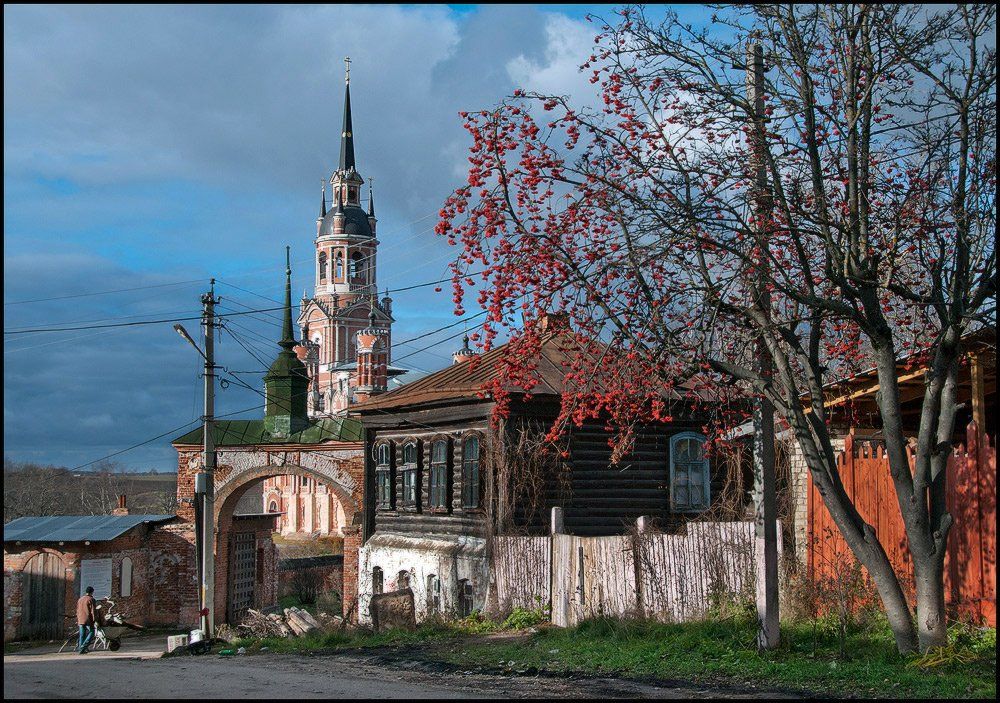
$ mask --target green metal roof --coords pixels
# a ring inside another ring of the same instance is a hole
[[[319,444],[332,441],[347,442],[359,442],[363,440],[361,423],[350,418],[338,417],[334,418],[311,419],[306,427],[282,437],[273,437],[266,431],[264,419],[244,420],[221,420],[214,423],[213,434],[216,447],[267,444]],[[198,428],[173,440],[173,444],[201,445],[203,440],[202,427]]]

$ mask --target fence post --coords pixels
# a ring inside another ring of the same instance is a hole
[[[555,506],[551,508],[550,531],[549,541],[550,543],[550,556],[549,565],[550,569],[549,580],[549,599],[550,619],[555,625],[556,615],[556,605],[561,602],[557,600],[555,575],[557,567],[556,558],[555,535],[564,533],[564,515],[562,507]]]
[[[644,566],[642,556],[643,543],[642,535],[652,531],[652,517],[643,515],[637,518],[636,524],[637,532],[632,541],[634,589],[636,601],[636,615],[641,618],[645,617],[645,597],[643,589],[643,572]]]
[[[557,506],[551,508],[551,534],[564,534],[564,517],[563,508]]]

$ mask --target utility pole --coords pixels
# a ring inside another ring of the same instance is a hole
[[[759,624],[758,650],[776,649],[780,641],[778,583],[774,407],[761,393],[756,400],[754,411],[754,483],[757,589],[756,600]],[[772,202],[768,184],[767,165],[764,159],[766,144],[765,130],[767,120],[764,107],[764,66],[762,45],[753,37],[747,46],[747,96],[753,110],[753,121],[750,139],[754,180],[752,199],[752,220],[757,242],[759,273],[755,276],[754,305],[763,310],[766,320],[770,319],[771,297],[767,284],[768,257],[767,224],[771,218]],[[758,336],[755,346],[755,368],[765,382],[773,376],[773,362],[762,333]]]
[[[202,627],[206,640],[211,641],[214,635],[215,555],[214,477],[216,465],[216,453],[213,434],[215,389],[214,338],[216,324],[214,307],[217,302],[214,295],[214,279],[211,279],[211,290],[202,296],[203,312],[202,324],[204,339],[204,405],[203,428],[203,463],[205,479],[202,514],[202,584]]]

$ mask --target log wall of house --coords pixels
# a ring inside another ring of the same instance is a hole
[[[485,512],[482,507],[470,510],[462,508],[462,442],[471,432],[480,435],[480,486],[485,487],[489,468],[486,462],[491,403],[469,403],[432,409],[385,412],[364,419],[369,449],[367,485],[374,487],[374,448],[386,441],[392,442],[393,455],[392,478],[396,503],[390,507],[377,505],[372,494],[366,502],[373,521],[370,535],[382,530],[411,535],[429,534],[483,536],[485,532]],[[683,432],[700,432],[701,423],[694,419],[684,419],[677,422],[638,430],[634,450],[616,466],[610,465],[612,435],[599,420],[588,421],[581,427],[572,429],[568,439],[569,456],[562,460],[566,471],[562,476],[548,475],[540,510],[530,515],[515,496],[514,514],[516,523],[524,532],[542,534],[548,531],[549,508],[557,505],[564,508],[566,532],[583,536],[622,534],[641,516],[650,516],[661,530],[674,531],[698,513],[670,511],[670,437]],[[450,442],[450,509],[430,509],[429,478],[432,444],[441,438]],[[536,400],[530,403],[515,403],[506,424],[506,442],[517,428],[531,427],[544,434],[558,413],[558,404]],[[403,505],[402,451],[405,444],[411,441],[418,443],[419,506]],[[727,481],[725,466],[710,458],[710,498],[715,506]]]
[[[570,444],[570,497],[563,505],[566,533],[584,536],[621,534],[641,516],[651,516],[665,531],[672,531],[696,513],[672,513],[670,503],[670,437],[683,432],[700,432],[700,425],[690,422],[643,428],[637,431],[634,450],[615,466],[611,465],[610,434],[601,422],[593,421],[573,429]],[[714,505],[721,494],[725,481],[724,472],[718,462],[710,459],[710,498]]]
[[[483,536],[485,532],[483,508],[465,509],[462,504],[462,480],[463,440],[474,433],[480,438],[480,481],[483,486],[483,458],[486,452],[485,441],[491,404],[480,403],[458,409],[450,408],[430,414],[426,411],[384,413],[364,420],[371,449],[367,461],[372,478],[375,472],[374,453],[383,442],[392,443],[392,482],[394,489],[394,506],[379,506],[374,495],[366,500],[367,508],[374,516],[373,532],[388,531],[401,534],[420,535],[425,534]],[[430,470],[432,446],[436,440],[449,441],[449,482],[450,506],[443,509],[430,507]],[[417,505],[403,505],[402,451],[405,445],[412,441],[417,443],[419,500]],[[375,483],[372,479],[368,484],[375,488]]]

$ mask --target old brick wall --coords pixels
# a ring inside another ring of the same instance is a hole
[[[155,530],[150,538],[149,573],[150,590],[149,611],[148,619],[151,625],[195,624],[198,620],[198,595],[197,564],[195,548],[195,534],[190,524],[181,523],[161,527]]]
[[[6,544],[4,550],[4,640],[8,641],[18,636],[23,608],[23,569],[33,556],[45,552],[59,556],[65,567],[64,615],[72,615],[82,589],[89,585],[80,583],[80,562],[85,559],[112,559],[112,579],[110,600],[114,602],[113,612],[121,614],[127,621],[143,626],[194,623],[197,615],[197,594],[193,536],[188,525],[167,525],[158,527],[147,533],[141,527],[114,540],[87,545],[78,543],[60,548],[36,545]],[[130,596],[122,596],[122,565],[125,558],[132,560],[132,584]],[[75,623],[66,619],[67,629]]]
[[[349,619],[353,622],[358,622],[358,575],[359,553],[361,546],[361,531],[358,525],[349,525],[344,527],[344,537],[343,588],[342,592],[343,612],[344,617]]]
[[[298,574],[307,574],[316,579],[319,593],[334,591],[343,594],[344,576],[344,560],[343,555],[328,555],[323,556],[280,559],[278,563],[278,598],[294,593],[293,582]]]

